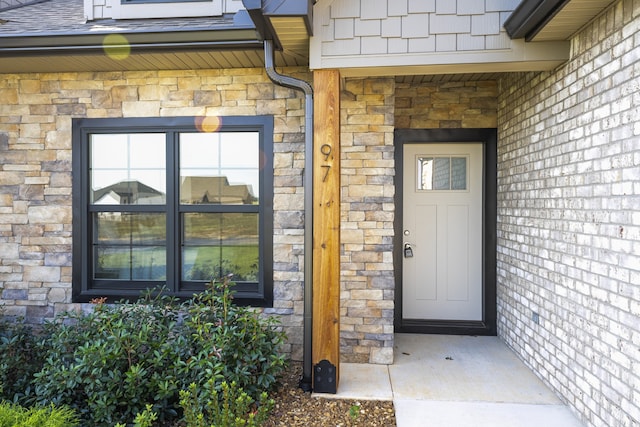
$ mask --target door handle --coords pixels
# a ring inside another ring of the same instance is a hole
[[[411,258],[415,255],[413,255],[413,250],[410,243],[406,242],[405,244],[404,242],[404,247],[403,251],[405,259],[406,258]]]

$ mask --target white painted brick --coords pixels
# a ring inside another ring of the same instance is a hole
[[[640,313],[639,295],[640,235],[636,213],[640,202],[639,168],[640,147],[635,140],[633,102],[626,97],[637,92],[640,86],[622,67],[636,62],[640,36],[629,42],[629,25],[638,27],[640,15],[634,15],[635,1],[618,3],[581,31],[572,42],[573,59],[549,73],[531,73],[507,78],[500,83],[507,95],[501,102],[501,138],[499,142],[499,181],[498,264],[500,333],[539,375],[559,393],[590,426],[609,425],[632,426],[640,413],[640,401],[632,395],[631,374],[640,363],[640,355],[627,349],[638,348],[640,341],[637,326]],[[530,307],[538,307],[544,319],[543,328],[530,328]],[[486,0],[487,10],[500,9],[496,0]],[[487,47],[496,47],[498,39],[487,36]]]

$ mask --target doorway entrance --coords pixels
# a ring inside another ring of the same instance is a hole
[[[491,129],[439,129],[435,130],[396,130],[396,164],[401,166],[396,175],[396,195],[395,254],[396,290],[395,329],[399,332],[496,335],[495,277],[496,173],[496,131]]]

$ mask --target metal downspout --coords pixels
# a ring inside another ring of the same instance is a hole
[[[264,40],[265,60],[265,69],[270,79],[275,83],[279,85],[303,91],[305,95],[305,146],[304,185],[304,313],[303,332],[304,336],[303,343],[303,375],[298,386],[305,391],[312,391],[312,313],[313,247],[313,132],[313,90],[311,85],[303,80],[279,74],[275,69],[274,62],[274,49],[272,40]]]

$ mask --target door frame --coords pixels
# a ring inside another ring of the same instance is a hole
[[[496,237],[497,215],[497,129],[481,129],[395,129],[394,136],[396,172],[395,189],[394,252],[395,290],[394,330],[398,333],[449,334],[462,335],[497,335],[496,320],[497,316],[496,295]],[[430,143],[436,144],[459,143],[483,143],[483,216],[482,249],[483,317],[481,321],[417,320],[409,320],[403,319],[402,297],[403,293],[402,285],[403,281],[402,265],[403,259],[402,248],[403,212],[404,144],[427,144]]]

